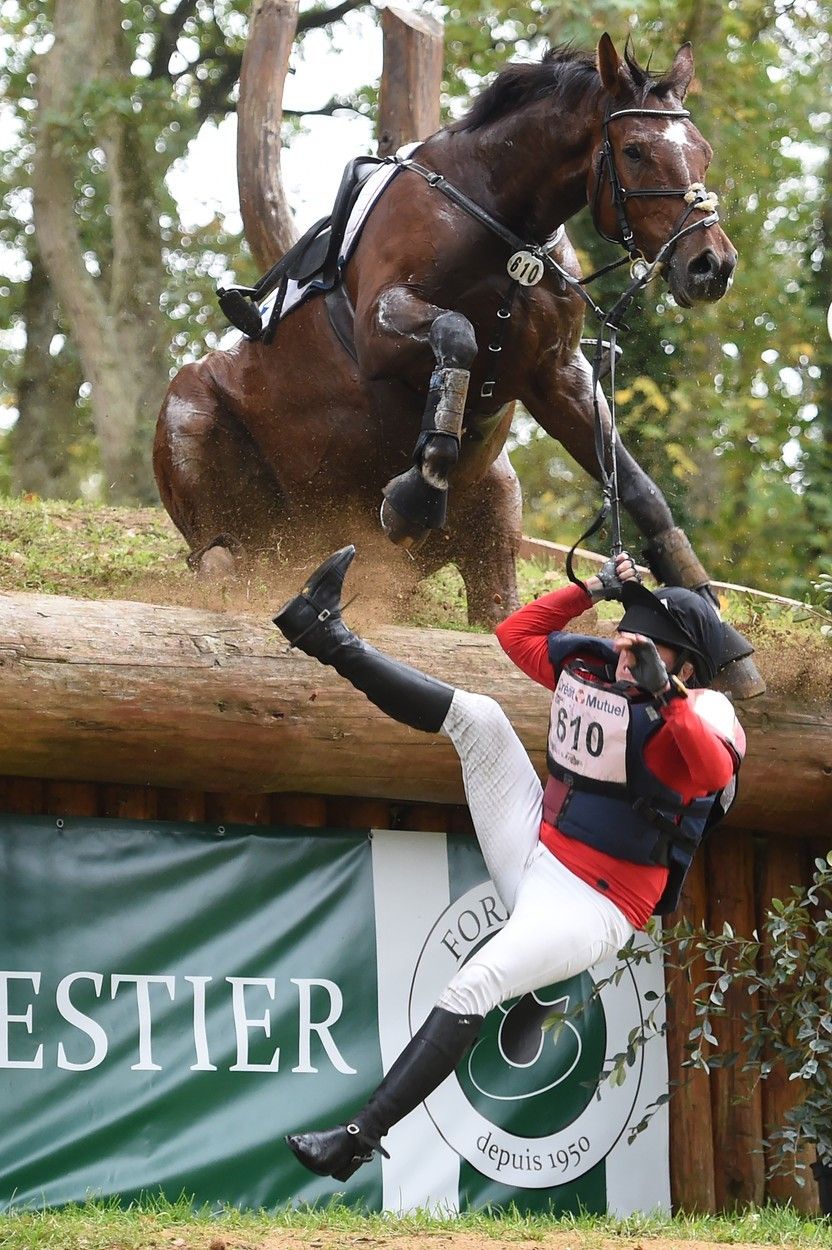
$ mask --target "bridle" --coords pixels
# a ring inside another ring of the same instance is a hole
[[[603,495],[602,507],[590,526],[576,541],[566,558],[566,572],[571,581],[583,585],[573,570],[572,562],[576,548],[598,531],[609,514],[611,530],[611,552],[614,557],[623,551],[621,530],[616,441],[615,374],[617,333],[623,328],[622,317],[637,292],[662,270],[671,257],[680,240],[697,230],[706,229],[719,222],[718,197],[701,183],[693,183],[686,187],[625,188],[621,181],[609,132],[610,123],[622,117],[642,116],[657,119],[687,119],[691,115],[686,109],[663,110],[632,108],[610,111],[609,105],[603,121],[603,143],[599,154],[591,210],[594,227],[601,236],[624,247],[629,256],[598,271],[583,281],[591,281],[630,259],[631,282],[603,319],[603,328],[608,334],[607,344],[597,339],[592,374],[596,458],[600,467]],[[678,197],[684,200],[684,206],[669,235],[651,263],[637,247],[627,211],[627,201],[646,197]],[[605,177],[609,184],[620,237],[614,238],[601,228],[598,212],[600,196]],[[600,410],[599,394],[605,349],[609,351],[610,396],[608,402],[610,416],[609,435],[607,439]],[[697,210],[706,214],[691,223],[690,217]]]
[[[674,188],[660,187],[631,189],[624,187],[619,174],[609,132],[610,123],[620,118],[638,116],[660,119],[690,119],[690,112],[684,109],[660,110],[641,108],[629,108],[612,111],[608,108],[602,124],[603,143],[598,157],[595,186],[591,208],[594,227],[601,236],[625,248],[634,266],[651,265],[654,269],[661,255],[664,264],[681,238],[694,230],[708,228],[719,221],[717,194],[707,191],[703,183],[693,183],[685,187]],[[648,262],[636,245],[627,210],[628,200],[648,197],[681,197],[686,204],[674,225],[670,236],[653,262]],[[609,184],[620,237],[615,238],[602,229],[599,217],[599,200],[605,177]],[[705,212],[706,216],[688,225],[691,214],[697,210]]]

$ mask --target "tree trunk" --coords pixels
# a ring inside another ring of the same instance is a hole
[[[241,213],[245,236],[257,265],[264,272],[292,245],[297,235],[282,185],[280,163],[283,89],[298,17],[299,0],[254,0],[250,20],[249,35],[242,62],[238,111],[237,174]]]
[[[405,143],[426,138],[437,130],[440,124],[440,92],[443,63],[443,26],[435,17],[388,5],[382,11],[382,27],[384,39],[384,58],[379,100],[378,153],[383,156],[394,152]]]
[[[128,54],[120,24],[121,8],[107,0],[55,0],[54,42],[38,66],[36,147],[33,165],[34,219],[43,260],[79,354],[86,379],[90,384],[93,419],[100,448],[108,500],[153,500],[156,496],[150,465],[149,429],[167,382],[165,331],[158,305],[163,282],[160,229],[152,195],[155,172],[141,133],[141,116],[131,112]],[[105,154],[110,196],[112,261],[99,260],[99,274],[91,270],[76,208],[76,153],[90,142],[85,119],[98,106],[103,120],[94,138]]]
[[[23,313],[26,329],[26,345],[23,356],[17,399],[19,417],[9,436],[13,492],[32,492],[42,497],[74,499],[79,496],[80,476],[77,465],[67,451],[85,432],[86,420],[77,407],[78,394],[83,378],[77,355],[68,340],[56,356],[50,354],[52,340],[62,329],[53,291],[37,249],[33,248],[30,255],[31,271],[27,284]]]
[[[458,759],[447,738],[407,729],[387,718],[331,670],[287,648],[274,629],[257,620],[133,602],[89,602],[55,596],[0,596],[0,668],[4,680],[0,709],[0,774],[139,784],[215,791],[294,792],[447,803],[464,802]],[[832,703],[827,695],[817,700],[781,695],[758,698],[739,710],[748,734],[748,753],[742,772],[739,801],[728,820],[736,827],[806,836],[823,831],[832,802],[829,744],[832,733]],[[550,692],[530,682],[509,663],[492,636],[438,630],[386,629],[371,636],[384,650],[449,682],[491,695],[502,704],[543,776]],[[714,840],[732,842],[720,829]]]

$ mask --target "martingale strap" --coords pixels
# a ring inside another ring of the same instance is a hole
[[[387,159],[394,163],[421,176],[427,183],[505,242],[514,252],[523,251],[530,253],[550,272],[555,274],[561,283],[574,290],[595,315],[603,321],[606,317],[604,312],[583,288],[581,281],[575,278],[550,255],[550,251],[562,237],[563,227],[553,237],[542,244],[525,240],[496,218],[446,179],[443,175],[408,158],[394,156]]]

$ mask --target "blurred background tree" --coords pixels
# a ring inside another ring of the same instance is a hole
[[[723,220],[741,255],[734,289],[718,304],[683,313],[660,285],[647,289],[630,321],[617,397],[620,428],[627,443],[665,492],[680,523],[688,527],[706,564],[720,577],[800,595],[819,573],[832,570],[829,546],[832,497],[832,348],[823,326],[831,292],[832,190],[830,87],[832,5],[812,0],[611,0],[600,2],[459,3],[427,6],[445,21],[447,67],[445,107],[454,114],[506,58],[538,56],[548,41],[592,47],[605,29],[621,44],[631,34],[637,57],[662,69],[685,38],[693,41],[697,70],[688,105],[716,152],[709,185],[721,194]],[[14,137],[0,157],[0,243],[20,260],[0,283],[0,390],[21,414],[3,445],[0,485],[68,499],[100,480],[108,499],[154,499],[146,464],[156,404],[139,401],[122,477],[101,476],[107,422],[94,421],[89,372],[52,290],[32,226],[30,189],[45,121],[51,128],[57,154],[73,171],[74,207],[85,272],[101,293],[105,325],[116,316],[117,199],[106,141],[116,114],[145,198],[145,273],[157,266],[158,301],[145,291],[145,319],[173,352],[144,390],[160,389],[166,370],[203,353],[224,329],[212,295],[217,280],[231,267],[243,281],[254,277],[244,243],[217,222],[186,231],[164,177],[206,123],[232,112],[251,0],[120,0],[121,23],[111,34],[109,59],[91,57],[70,76],[76,106],[37,121],[38,68],[56,54],[51,38],[68,0],[12,0],[4,5],[0,66]],[[574,539],[598,505],[598,488],[521,413],[513,433],[512,456],[524,487],[526,532],[561,541]],[[613,255],[582,213],[569,227],[587,269]],[[348,2],[331,8],[301,5],[298,53],[309,30],[332,27],[348,10],[371,6]],[[376,84],[367,84],[347,100],[331,101],[320,109],[372,110]],[[602,304],[622,285],[620,272],[596,284]],[[285,138],[290,144],[296,120],[286,117]]]

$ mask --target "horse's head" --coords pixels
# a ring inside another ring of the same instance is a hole
[[[669,242],[664,258],[666,280],[675,299],[682,305],[721,299],[730,285],[738,254],[716,219],[716,198],[703,188],[713,151],[681,106],[695,70],[690,44],[680,47],[668,72],[660,79],[653,78],[626,52],[622,60],[607,33],[598,44],[597,62],[606,97],[602,128],[592,154],[587,195],[599,233],[624,245],[634,257],[639,253],[652,262]]]

